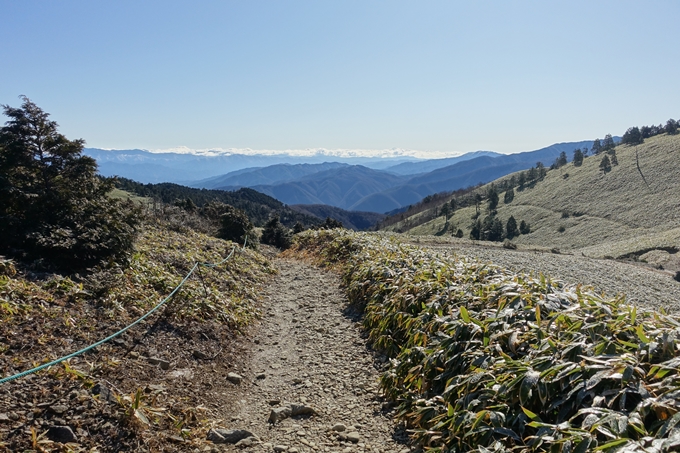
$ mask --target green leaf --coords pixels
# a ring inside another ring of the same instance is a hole
[[[463,305],[462,307],[461,305],[460,310],[461,317],[465,323],[469,323],[470,321],[470,319],[468,311]]]
[[[538,422],[542,421],[538,415],[530,410],[522,406],[522,410],[531,420],[540,421]]]
[[[644,332],[643,325],[641,324],[637,326],[636,332],[637,334],[639,339],[644,343],[649,343],[650,341],[650,339],[646,336]]]
[[[631,440],[626,438],[620,438],[622,439],[617,439],[608,443],[601,445],[594,449],[594,451],[600,451],[616,447],[629,442]]]

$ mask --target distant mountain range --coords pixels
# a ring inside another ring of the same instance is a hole
[[[256,167],[264,167],[280,164],[322,164],[330,161],[353,165],[363,165],[377,170],[408,162],[417,162],[422,160],[407,156],[381,158],[377,157],[337,157],[320,154],[307,156],[302,156],[283,154],[268,155],[264,154],[233,154],[210,156],[179,153],[157,153],[139,149],[127,150],[106,150],[86,147],[82,153],[95,159],[103,176],[120,176],[144,183],[156,183],[169,182],[190,185],[195,182],[245,169]]]
[[[490,151],[476,151],[474,152],[470,152],[460,156],[448,158],[437,159],[433,159],[417,162],[405,162],[385,168],[385,171],[403,175],[412,175],[420,173],[425,173],[461,162],[479,157],[486,156],[495,157],[502,156],[502,154]]]
[[[266,167],[272,172],[259,169],[241,173],[224,175],[224,180],[245,182],[249,179],[262,181],[262,174],[270,173],[282,178],[300,172],[306,172],[306,176],[281,182],[247,185],[253,189],[271,196],[287,204],[324,204],[338,207],[348,210],[384,213],[413,204],[434,193],[454,190],[491,181],[507,174],[532,167],[539,161],[548,166],[563,152],[570,154],[575,148],[592,147],[592,141],[555,144],[536,151],[507,155],[488,152],[478,152],[456,158],[404,163],[381,171],[357,165],[347,165],[330,168],[320,165],[302,167],[298,165],[283,168],[279,166]],[[226,186],[212,185],[207,187],[233,190],[239,186]],[[425,173],[419,171],[428,168],[435,169]],[[395,167],[403,174],[393,174]]]
[[[242,187],[252,187],[260,185],[268,185],[296,180],[312,174],[349,166],[348,164],[335,162],[327,162],[319,164],[288,164],[290,163],[272,165],[265,167],[246,168],[215,177],[191,183],[190,186],[200,188],[230,190]]]
[[[540,162],[549,167],[561,153],[565,152],[570,160],[575,148],[592,147],[592,140],[556,144],[534,151],[505,155],[489,151],[478,151],[452,158],[425,160],[386,158],[336,158],[336,162],[318,162],[330,156],[241,155],[199,156],[187,154],[155,153],[140,150],[114,151],[86,149],[85,153],[97,159],[102,174],[106,176],[118,175],[143,182],[152,182],[161,178],[173,178],[176,182],[193,187],[207,189],[234,190],[247,187],[268,195],[288,205],[328,205],[352,211],[384,213],[411,205],[434,193],[452,191],[481,183],[486,183],[513,172],[530,168]],[[214,174],[223,168],[229,168],[233,171]]]

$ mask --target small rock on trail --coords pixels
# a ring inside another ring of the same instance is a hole
[[[269,315],[264,317],[253,342],[253,348],[243,367],[242,396],[229,427],[250,430],[261,442],[246,448],[248,452],[399,452],[408,452],[407,437],[392,419],[393,413],[384,413],[379,391],[379,372],[376,368],[376,355],[367,349],[357,314],[352,311],[341,288],[338,276],[300,261],[277,258],[278,274],[267,289],[264,309]],[[227,445],[225,451],[242,451],[235,446]]]

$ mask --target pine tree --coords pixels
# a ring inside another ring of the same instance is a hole
[[[574,150],[573,163],[575,167],[578,167],[582,165],[584,159],[584,155],[582,151],[578,148]]]
[[[638,127],[630,127],[624,134],[622,138],[622,143],[631,145],[635,145],[643,143],[643,139],[641,131]]]
[[[481,236],[482,226],[481,221],[478,219],[472,224],[470,234],[470,239],[476,240],[480,240]]]
[[[280,219],[279,215],[273,215],[265,225],[262,233],[261,242],[265,244],[272,245],[282,249],[286,249],[290,247],[292,242],[292,236],[290,231],[280,223]]]
[[[489,189],[487,197],[488,199],[488,210],[491,212],[495,211],[498,205],[499,201],[499,196],[496,188],[493,184]]]
[[[599,138],[596,138],[592,146],[591,151],[593,155],[597,155],[601,153],[602,151],[602,146],[601,142]]]
[[[612,170],[611,163],[609,158],[606,154],[601,161],[599,166],[600,170],[604,173],[602,174],[605,174]]]
[[[525,183],[526,185],[526,177],[525,172],[520,172],[519,176],[518,177],[518,190],[522,191],[524,188]]]
[[[514,190],[511,186],[505,193],[504,198],[504,204],[508,204],[512,202],[514,200],[515,192],[514,194]]]
[[[139,222],[139,209],[128,203],[112,199],[106,195],[113,189],[113,179],[98,178],[95,159],[82,155],[84,140],[69,140],[59,132],[57,123],[48,119],[49,115],[26,97],[22,97],[21,109],[3,105],[4,113],[9,119],[0,130],[0,252],[26,255],[30,259],[41,259],[47,264],[66,270],[84,269],[105,262],[125,260],[132,248],[136,228]]]
[[[558,168],[564,166],[568,163],[566,152],[562,151],[557,159],[557,164]]]
[[[242,244],[246,243],[254,245],[255,243],[254,227],[245,212],[242,210],[226,204],[225,212],[221,217],[221,227],[218,233],[218,237],[236,242]]]
[[[506,224],[506,235],[508,239],[511,239],[515,237],[515,236],[519,236],[520,232],[518,228],[516,220],[515,220],[514,216],[510,216]]]
[[[528,234],[531,232],[530,225],[523,220],[521,220],[519,228],[520,234]]]
[[[602,150],[604,151],[608,151],[614,148],[615,147],[615,143],[614,142],[611,134],[606,134],[604,140],[602,144]]]

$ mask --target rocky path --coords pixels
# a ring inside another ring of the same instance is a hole
[[[243,375],[239,386],[242,395],[230,424],[226,428],[248,430],[258,437],[261,443],[247,446],[247,452],[408,452],[407,437],[392,421],[392,413],[385,412],[378,386],[380,359],[367,348],[357,316],[348,306],[337,276],[300,261],[277,259],[276,263],[280,272],[272,280],[265,298],[265,317],[253,340],[253,348],[247,359],[239,368]],[[238,447],[227,445],[220,451],[239,451],[244,445]],[[272,411],[279,420],[274,423],[270,422]],[[290,416],[291,404],[294,412],[304,413]],[[312,408],[316,414],[304,414]]]

